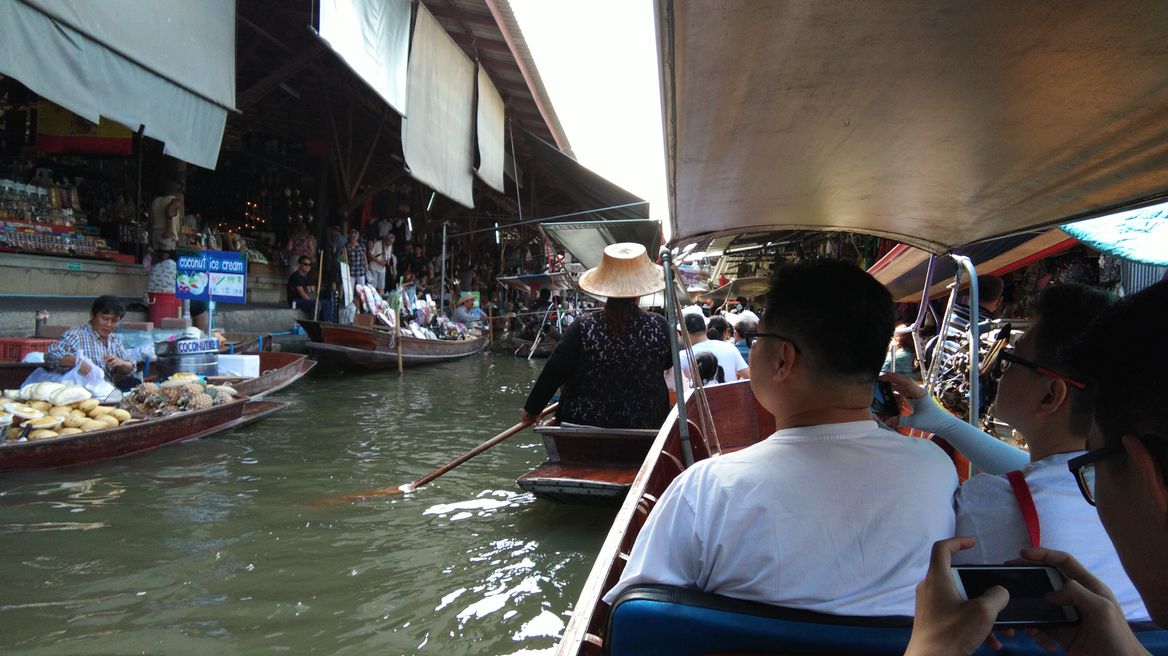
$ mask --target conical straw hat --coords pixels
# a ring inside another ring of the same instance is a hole
[[[634,298],[664,290],[665,285],[662,267],[654,264],[649,258],[643,245],[636,243],[616,243],[605,247],[601,264],[585,272],[579,279],[581,289],[594,295],[612,298]]]

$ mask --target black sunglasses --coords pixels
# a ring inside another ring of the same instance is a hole
[[[801,354],[801,350],[795,341],[782,335],[775,333],[755,331],[743,331],[742,334],[749,345],[753,346],[757,338],[764,337],[768,337],[790,342],[796,353]]]
[[[1081,390],[1087,387],[1086,383],[1063,374],[1016,355],[1014,348],[1006,348],[999,351],[997,363],[997,372],[999,377],[1007,371],[1014,363],[1030,369],[1041,375],[1056,379]]]

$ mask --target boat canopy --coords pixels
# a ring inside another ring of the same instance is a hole
[[[970,259],[980,273],[995,275],[1003,275],[1039,260],[1066,251],[1080,242],[1057,228],[1046,230],[1023,233],[958,247],[954,252]],[[901,243],[891,250],[867,271],[888,288],[897,302],[916,302],[921,299],[930,253]],[[957,264],[948,258],[938,258],[934,264],[933,282],[928,297],[933,298],[947,293],[947,288],[956,272]]]
[[[1158,206],[1110,217],[1090,220],[1065,226],[1061,229],[1095,249],[1136,262],[1154,265],[1168,265],[1168,206]]]
[[[604,247],[614,243],[631,242],[644,245],[651,259],[655,259],[662,243],[662,230],[660,222],[652,219],[625,219],[623,220],[565,222],[556,223],[552,222],[541,223],[540,228],[549,239],[563,247],[573,258],[585,268],[597,267],[602,259]]]
[[[1168,188],[1168,89],[1163,77],[1168,65],[1168,14],[1159,0],[1120,3],[1008,2],[970,3],[957,0],[909,0],[893,3],[859,3],[841,0],[747,0],[733,4],[655,0],[672,238],[679,245],[705,236],[779,228],[852,231],[885,237],[943,254],[957,246],[1161,202]]]

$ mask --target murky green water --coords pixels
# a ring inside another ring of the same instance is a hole
[[[273,398],[293,405],[254,427],[117,461],[55,471],[0,476],[0,652],[7,654],[531,654],[551,651],[610,523],[613,512],[552,504],[521,493],[513,479],[546,457],[536,435],[526,431],[413,494],[332,506],[313,505],[323,498],[410,481],[511,425],[542,363],[502,356],[477,356],[469,360],[405,372],[306,379]]]

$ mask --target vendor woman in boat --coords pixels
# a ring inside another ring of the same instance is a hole
[[[120,337],[114,332],[126,312],[122,303],[114,296],[105,295],[97,298],[91,306],[89,323],[66,331],[59,340],[47,349],[45,363],[47,367],[62,370],[70,370],[78,364],[78,354],[94,365],[102,369],[107,379],[123,391],[131,388],[141,381],[133,377],[134,365]],[[89,374],[89,365],[82,360],[79,372],[83,375]]]
[[[579,285],[585,292],[608,298],[603,311],[591,314],[572,324],[565,332],[532,389],[521,413],[521,420],[531,422],[541,412],[558,388],[562,388],[556,416],[560,422],[615,428],[658,428],[669,412],[668,394],[662,373],[672,365],[667,321],[659,315],[638,309],[638,297],[664,290],[663,270],[649,260],[644,246],[632,243],[619,243],[606,246],[601,264],[580,276]]]

